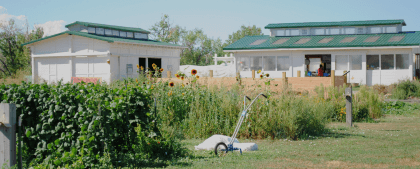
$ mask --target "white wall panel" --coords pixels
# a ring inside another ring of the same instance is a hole
[[[35,61],[35,66],[36,64],[35,72],[36,70],[35,76],[37,76],[37,81],[40,82],[57,83],[55,82],[62,80],[64,84],[65,83],[69,82],[71,80],[70,73],[70,57],[62,57],[58,58],[36,58]]]

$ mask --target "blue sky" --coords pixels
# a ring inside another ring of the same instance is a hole
[[[265,35],[270,33],[263,27],[270,23],[311,22],[334,21],[371,20],[396,19],[404,19],[408,25],[403,27],[403,31],[420,31],[420,0],[407,1],[385,0],[375,1],[371,0],[333,1],[311,1],[307,0],[269,1],[259,0],[221,1],[217,0],[207,1],[161,1],[155,0],[129,1],[103,0],[97,1],[79,0],[68,1],[46,0],[3,0],[0,4],[0,20],[6,20],[10,18],[27,19],[30,25],[39,24],[47,29],[50,34],[65,30],[63,25],[78,21],[83,21],[148,29],[155,23],[159,21],[163,14],[168,14],[173,24],[179,25],[188,29],[201,28],[210,37],[226,40],[228,36],[239,29],[241,25],[255,25],[262,28]]]

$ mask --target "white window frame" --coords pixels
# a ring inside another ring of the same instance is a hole
[[[338,28],[329,28],[328,31],[328,35],[340,35],[342,30],[339,26]],[[331,33],[331,29],[338,29],[338,34],[333,34]]]
[[[276,32],[276,36],[280,36],[285,36],[286,32],[286,29],[277,29]],[[283,31],[283,34],[281,35],[279,33],[279,31]]]
[[[301,29],[300,34],[303,35],[310,35],[310,30],[308,29]],[[306,34],[303,34],[303,31],[306,30]]]
[[[356,27],[344,27],[343,30],[344,33],[342,34],[350,35],[357,34],[357,30]],[[347,29],[352,29],[350,28],[354,29],[354,33],[352,34],[347,33]]]
[[[95,34],[96,32],[96,28],[94,27],[88,27],[88,33]],[[90,31],[93,29],[93,32]]]
[[[290,71],[291,62],[291,58],[289,55],[285,55],[281,56],[283,55],[279,55],[275,56],[276,60],[275,58],[276,62],[275,60],[276,63],[275,66],[276,64],[276,68],[275,71]],[[287,56],[289,60],[289,64],[288,62],[289,65],[289,68],[286,70],[278,70],[278,57],[286,57]]]
[[[356,34],[361,34],[365,34],[366,30],[365,27],[356,27]],[[362,31],[363,32],[359,33],[359,29],[362,29]]]
[[[378,34],[383,32],[383,30],[381,26],[370,26],[372,27],[368,27],[368,30],[369,34]],[[373,28],[378,28],[381,30],[377,33],[372,33],[371,29]]]
[[[386,26],[382,27],[384,28],[384,33],[398,33],[398,29],[397,26]],[[387,29],[390,28],[395,28],[395,32],[388,32]]]
[[[325,35],[326,33],[325,28],[312,28],[313,35]],[[321,34],[317,34],[316,31],[317,30],[319,29],[323,29],[323,32],[325,33]]]

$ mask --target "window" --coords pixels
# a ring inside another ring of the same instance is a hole
[[[238,57],[237,67],[238,71],[250,71],[249,66],[250,66],[249,62],[250,60],[248,59],[251,59],[247,56],[243,57]]]
[[[330,28],[329,31],[330,29],[330,34],[333,35],[341,34],[340,33],[340,28]]]
[[[381,33],[381,27],[370,27],[369,30],[369,32],[373,34],[380,33]]]
[[[314,30],[314,34],[317,35],[325,35],[325,29],[323,28],[315,28]]]
[[[354,28],[345,28],[344,31],[345,29],[345,34],[356,34],[356,29]]]
[[[104,29],[102,28],[96,28],[96,34],[100,35],[104,35]]]
[[[384,54],[386,55],[381,55],[381,69],[384,70],[394,69],[394,55],[392,54]]]
[[[355,37],[348,37],[344,38],[344,39],[339,42],[341,43],[346,43],[351,42],[357,38]]]
[[[379,55],[366,55],[367,65],[367,70],[379,70]]]
[[[127,37],[127,32],[120,31],[120,37]]]
[[[290,32],[291,37],[292,36],[296,36],[299,35],[299,30],[297,29],[291,29]]]
[[[127,32],[127,38],[133,38],[133,32]]]
[[[266,39],[259,39],[261,40],[257,40],[250,44],[251,45],[259,45],[268,40]]]
[[[277,30],[276,35],[277,36],[285,36],[285,30],[283,29],[281,30]]]
[[[300,39],[296,42],[293,44],[302,44],[306,43],[312,39],[310,38],[304,38]]]
[[[409,55],[407,54],[396,54],[396,69],[408,69],[409,67]]]
[[[264,56],[263,58],[264,64],[263,62],[264,68],[263,70],[266,71],[275,71],[276,69],[276,57],[274,56]]]
[[[93,33],[94,35],[95,31],[95,28],[93,27],[88,27],[88,33]]]
[[[321,40],[317,43],[327,43],[334,39],[335,38],[325,38]]]
[[[388,27],[384,27],[385,29],[385,33],[397,33],[397,28],[394,26],[390,26]]]
[[[366,38],[364,42],[375,42],[381,37],[379,36],[376,36],[372,37],[368,37],[367,40]]]
[[[147,39],[147,34],[139,33],[134,33],[134,37],[137,39]]]
[[[336,66],[335,70],[348,70],[348,55],[336,55],[335,58],[335,62]]]
[[[402,40],[405,36],[394,36],[387,41],[389,42],[398,42]]]
[[[262,56],[252,56],[251,59],[251,70],[255,70],[257,71],[262,69]]]
[[[362,70],[362,55],[351,55],[349,56],[350,62],[350,70]]]
[[[308,35],[308,30],[306,29],[302,29],[302,35]]]
[[[289,56],[277,56],[277,71],[288,71],[290,66]]]
[[[357,33],[359,34],[363,34],[364,32],[364,28],[357,28]]]
[[[282,44],[289,40],[291,38],[284,38],[280,39],[276,41],[273,43],[271,44]]]
[[[112,35],[112,30],[110,29],[105,29],[105,35],[109,35],[108,36]]]
[[[113,36],[119,36],[119,31],[115,30],[112,31]]]

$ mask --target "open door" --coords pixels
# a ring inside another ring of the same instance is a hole
[[[158,68],[162,68],[161,59],[162,58],[148,58],[148,67],[150,68],[150,72],[151,70],[154,74],[153,66],[151,65],[156,64]]]

